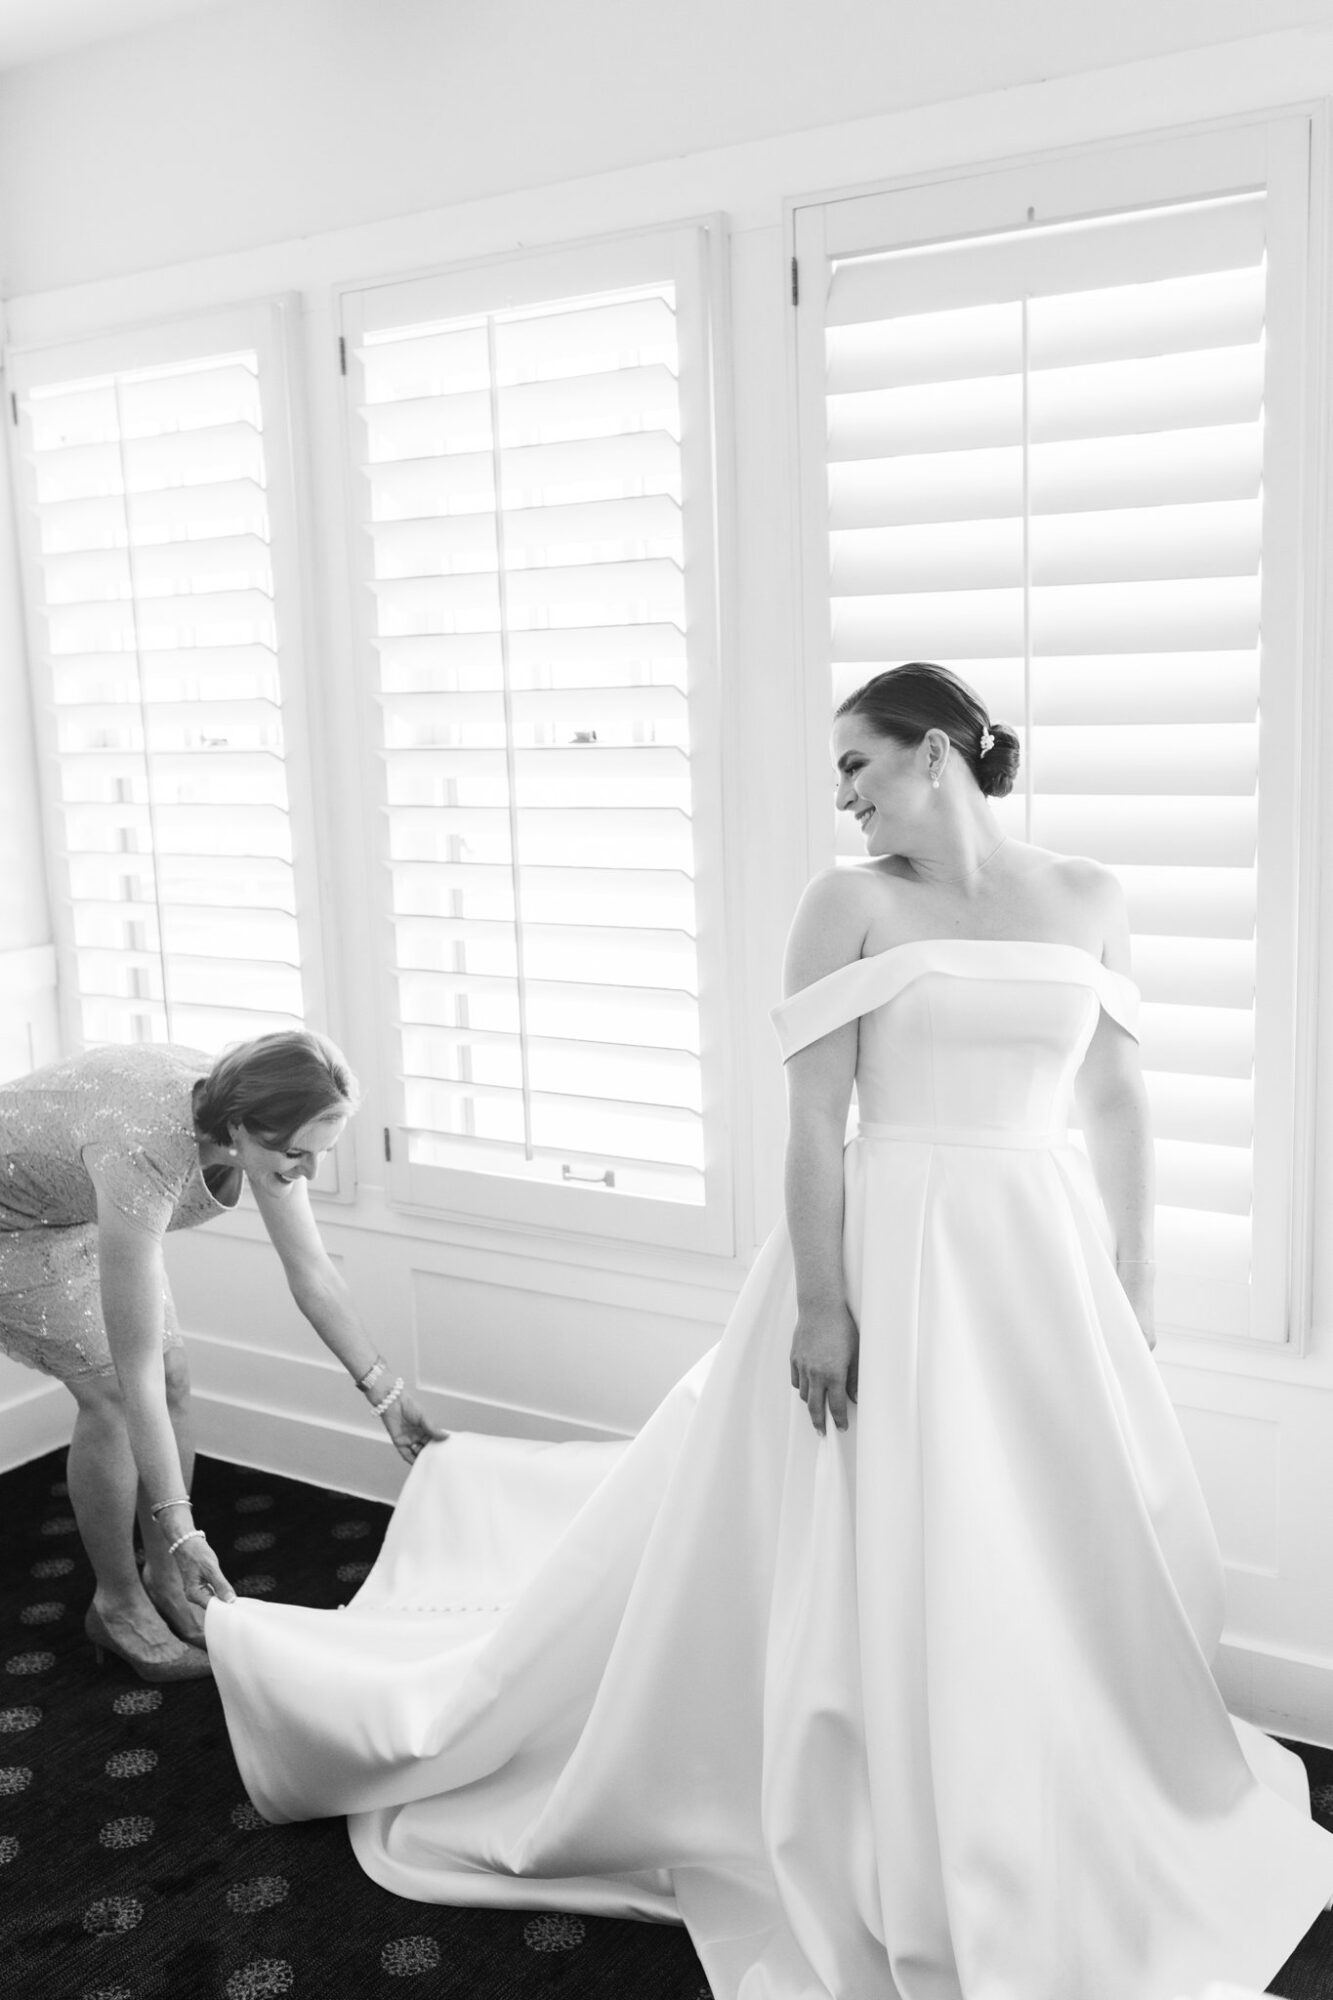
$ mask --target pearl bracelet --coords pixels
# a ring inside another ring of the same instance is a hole
[[[193,1528],[168,1545],[168,1555],[174,1555],[177,1550],[187,1542],[193,1539],[205,1539],[205,1531],[198,1528]]]
[[[188,1507],[192,1505],[189,1495],[182,1495],[157,1504],[150,1508],[150,1515],[155,1521],[159,1515],[175,1506],[184,1506]]]
[[[405,1385],[404,1379],[400,1376],[395,1381],[382,1400],[378,1403],[372,1402],[370,1406],[374,1414],[381,1416],[400,1398],[404,1391]]]

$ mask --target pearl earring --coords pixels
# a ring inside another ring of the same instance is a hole
[[[938,774],[933,774],[931,780],[932,788],[938,790],[940,785],[940,779]]]
[[[233,1158],[237,1156],[238,1149],[233,1144],[226,1149],[229,1155]]]

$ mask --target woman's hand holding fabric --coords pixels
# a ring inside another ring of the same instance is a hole
[[[411,1464],[429,1442],[446,1439],[448,1432],[432,1427],[412,1395],[405,1393],[382,1414],[382,1420],[399,1455]]]
[[[831,1414],[836,1428],[844,1431],[848,1425],[848,1405],[856,1402],[859,1332],[851,1313],[845,1304],[799,1315],[791,1350],[791,1382],[806,1404],[813,1426],[820,1435],[826,1434],[826,1414]]]
[[[192,1603],[204,1608],[214,1597],[225,1603],[235,1601],[236,1592],[227,1580],[205,1537],[193,1535],[174,1550],[174,1557],[180,1576],[185,1596]]]

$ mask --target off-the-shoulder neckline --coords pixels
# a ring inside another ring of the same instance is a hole
[[[865,952],[861,958],[852,958],[791,994],[785,994],[779,1004],[782,1009],[836,980],[841,980],[861,966],[876,966],[888,958],[897,958],[901,952],[922,952],[928,948],[942,948],[950,952],[980,946],[997,946],[1006,952],[1072,952],[1092,968],[1090,978],[1116,980],[1138,992],[1130,975],[1107,966],[1084,944],[1067,944],[1058,938],[905,938],[901,944],[888,944],[879,952]]]
[[[1117,1023],[1134,1035],[1140,996],[1133,978],[1108,967],[1085,946],[1053,940],[998,938],[929,938],[908,940],[849,961],[781,1000],[770,1012],[785,1047],[784,1059],[815,1037],[803,1031],[831,1012],[843,1019],[877,1010],[915,981],[935,974],[944,979],[1040,983],[1042,979],[1088,991]]]
[[[944,947],[951,950],[959,947],[996,946],[1007,949],[1072,952],[1088,963],[1100,976],[1134,985],[1133,978],[1106,965],[1086,946],[1068,941],[1008,938],[929,937],[903,941],[848,961],[809,985],[785,997],[790,1001],[824,983],[842,976],[857,967],[874,964],[901,954],[930,947]]]

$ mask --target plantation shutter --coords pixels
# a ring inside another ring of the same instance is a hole
[[[577,255],[353,295],[347,304],[359,487],[364,503],[367,627],[377,683],[400,1119],[397,1186],[410,1200],[570,1219],[577,1225],[693,1243],[716,1237],[716,1219],[681,1217],[719,1203],[718,1066],[701,1013],[710,894],[699,883],[701,840],[714,838],[696,756],[713,668],[708,356],[693,231]]]
[[[289,536],[291,510],[276,308],[64,349],[12,355],[35,679],[51,801],[49,823],[61,890],[67,1034],[82,1043],[172,1040],[214,1051],[231,1041],[302,1022],[308,1001],[294,869],[283,681],[296,642],[296,592],[274,522]]]
[[[882,668],[915,657],[956,669],[1024,740],[1019,785],[998,816],[1017,836],[1112,865],[1128,892],[1158,1168],[1159,1313],[1165,1325],[1192,1333],[1286,1335],[1291,1198],[1298,732],[1297,565],[1300,245],[1304,131],[1288,125],[1160,151],[1158,188],[1142,161],[1118,204],[1114,163],[1015,171],[941,189],[933,217],[925,190],[835,204],[799,228],[807,509],[811,650],[824,650],[834,702]],[[836,832],[841,854],[863,851],[845,815]]]

